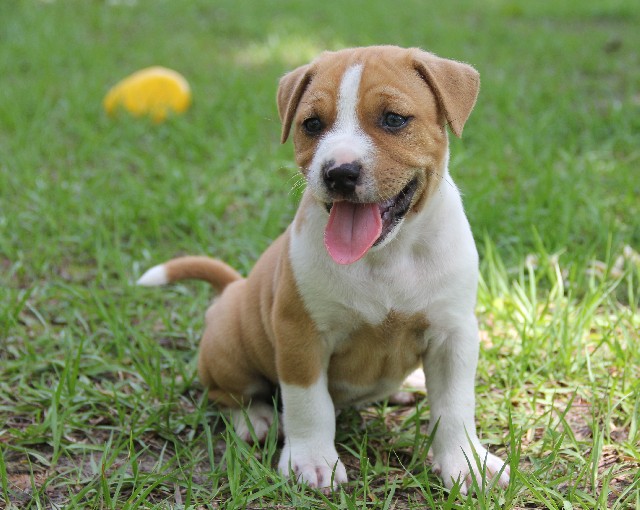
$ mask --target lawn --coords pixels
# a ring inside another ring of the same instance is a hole
[[[640,508],[640,53],[640,4],[625,0],[441,2],[326,1],[322,2],[225,0],[65,1],[7,0],[0,2],[0,508],[253,508],[490,508],[617,509]],[[262,447],[240,442],[217,409],[207,403],[195,374],[195,355],[210,290],[199,282],[151,290],[133,285],[144,269],[179,254],[210,254],[245,272],[292,218],[300,196],[291,144],[280,145],[275,96],[278,77],[325,49],[384,43],[417,46],[475,65],[483,77],[479,100],[460,141],[451,137],[451,173],[461,190],[482,258],[478,308],[482,347],[477,379],[477,416],[481,440],[494,452],[511,459],[512,481],[506,490],[491,488],[467,497],[444,489],[428,463],[427,404],[405,407],[382,404],[338,416],[337,443],[352,482],[327,495],[284,480],[273,470],[279,454],[275,430]],[[101,102],[109,87],[127,74],[150,65],[164,65],[180,71],[191,84],[195,101],[189,113],[162,124],[103,114]]]

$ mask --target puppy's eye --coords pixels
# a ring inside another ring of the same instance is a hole
[[[393,131],[403,128],[408,122],[409,118],[393,112],[388,112],[383,115],[382,120],[382,124],[383,128]]]
[[[319,134],[322,130],[324,126],[322,122],[318,117],[312,117],[305,120],[302,124],[307,134],[311,135],[315,135]]]

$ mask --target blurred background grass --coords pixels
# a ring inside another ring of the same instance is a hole
[[[3,71],[0,92],[0,149],[3,238],[1,248],[6,257],[36,267],[62,263],[66,257],[95,258],[96,242],[123,245],[123,256],[136,256],[144,247],[160,258],[185,250],[216,254],[236,261],[245,271],[268,242],[286,225],[294,211],[292,147],[278,147],[279,124],[273,98],[279,76],[325,49],[384,43],[423,47],[444,56],[472,63],[481,72],[483,89],[462,141],[452,139],[451,173],[467,197],[465,203],[476,236],[488,235],[512,263],[535,248],[534,229],[548,251],[566,250],[568,259],[604,258],[611,237],[615,246],[640,243],[640,180],[638,176],[640,117],[639,7],[624,1],[573,2],[455,1],[436,4],[411,0],[392,6],[385,2],[254,2],[246,1],[3,2],[0,8],[0,65]],[[160,127],[122,117],[113,123],[101,112],[101,100],[109,86],[131,72],[154,63],[174,68],[187,77],[195,93],[192,111]]]

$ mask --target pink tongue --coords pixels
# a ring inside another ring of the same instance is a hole
[[[334,203],[331,209],[328,223],[325,230],[324,242],[328,252],[335,262],[342,264],[350,264],[362,258],[379,237],[382,231],[382,224],[378,204],[357,204],[344,201]]]

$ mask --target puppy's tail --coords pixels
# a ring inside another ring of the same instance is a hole
[[[207,281],[220,293],[228,284],[243,278],[240,274],[228,265],[221,261],[212,258],[201,256],[185,256],[173,259],[165,263],[153,267],[146,271],[137,281],[137,285],[146,286],[158,286],[186,279],[195,279]]]

